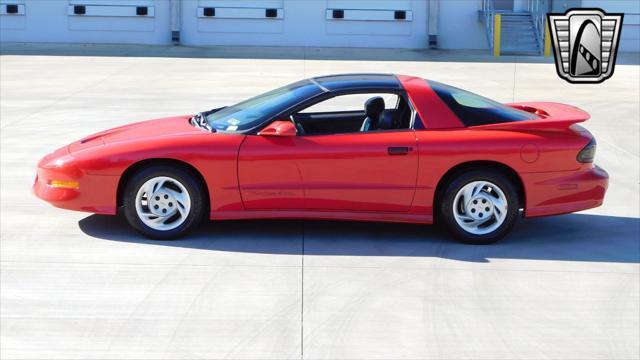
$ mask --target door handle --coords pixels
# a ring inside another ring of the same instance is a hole
[[[388,147],[388,154],[391,155],[405,155],[409,153],[412,149],[411,147]]]

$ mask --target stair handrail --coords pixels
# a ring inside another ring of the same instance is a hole
[[[493,52],[494,45],[493,41],[494,35],[493,33],[494,29],[494,23],[495,13],[496,13],[493,0],[482,0],[482,5],[481,12],[484,19],[484,23],[490,52]]]
[[[544,43],[546,20],[546,15],[549,10],[549,0],[528,0],[527,8],[532,18],[537,44],[538,42],[538,48],[541,53],[544,51]]]

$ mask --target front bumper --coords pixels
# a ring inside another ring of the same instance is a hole
[[[581,211],[602,205],[607,188],[609,176],[606,171],[596,165],[585,165],[583,169],[577,171],[565,172],[533,173],[521,174],[525,186],[526,196],[525,217],[532,217],[554,215]]]
[[[117,191],[119,176],[113,176],[93,175],[82,172],[73,165],[65,165],[55,168],[38,166],[36,178],[33,187],[34,194],[41,199],[46,201],[57,207],[72,210],[114,215],[116,213]],[[50,185],[52,180],[74,181],[79,185],[77,189],[69,188],[57,188]]]

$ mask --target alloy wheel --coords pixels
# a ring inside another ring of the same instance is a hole
[[[191,199],[186,187],[174,178],[163,176],[158,176],[148,180],[138,189],[135,201],[136,212],[141,221],[146,225],[155,230],[164,231],[174,229],[181,225],[187,218],[191,209]]]

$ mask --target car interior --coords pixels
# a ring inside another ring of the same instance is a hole
[[[292,115],[291,118],[295,125],[299,135],[320,135],[346,133],[379,131],[383,130],[406,129],[411,128],[412,110],[404,96],[393,94],[366,94],[368,98],[362,105],[362,110],[331,111],[316,111],[323,109],[322,103],[312,105],[306,109]],[[329,102],[342,96],[338,96],[324,101]],[[358,105],[352,104],[349,108],[353,108]],[[383,96],[387,98],[386,102]]]

